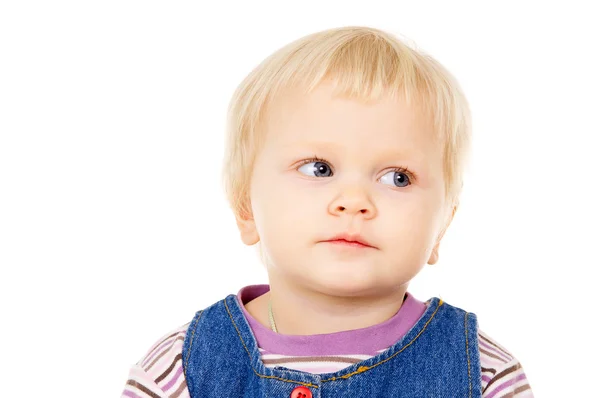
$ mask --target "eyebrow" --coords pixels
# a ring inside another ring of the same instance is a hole
[[[422,162],[427,157],[421,152],[408,147],[407,148],[395,149],[391,149],[383,148],[381,157],[387,159],[394,159],[398,161],[405,159],[415,162]],[[304,149],[312,151],[324,151],[339,150],[343,145],[337,142],[325,141],[312,142],[300,141],[296,141],[282,146],[287,149],[289,148],[296,149]]]

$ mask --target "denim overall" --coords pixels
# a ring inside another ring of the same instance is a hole
[[[256,340],[243,313],[236,295],[229,295],[225,299],[197,312],[187,331],[182,352],[182,359],[185,378],[191,398],[220,397],[303,397],[307,398],[396,397],[481,397],[481,373],[479,356],[476,315],[447,304],[436,298],[430,300],[424,313],[414,326],[405,336],[382,353],[333,373],[314,374],[281,367],[268,368],[262,363]]]

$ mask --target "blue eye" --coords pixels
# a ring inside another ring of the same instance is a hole
[[[384,184],[393,185],[397,187],[404,187],[410,185],[410,180],[407,174],[405,172],[394,170],[387,173],[380,178],[380,181],[384,183]]]
[[[330,177],[333,173],[330,167],[327,163],[317,161],[313,162],[307,163],[298,168],[298,172],[299,171],[304,174],[309,176],[324,177]]]

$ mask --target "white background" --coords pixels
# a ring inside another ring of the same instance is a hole
[[[442,62],[460,81],[472,106],[475,139],[472,163],[461,207],[442,245],[439,264],[427,267],[414,281],[411,290],[420,300],[435,296],[478,314],[481,328],[520,358],[537,397],[597,396],[597,299],[593,294],[598,278],[598,211],[600,71],[598,13],[585,3],[481,2],[220,2],[218,6],[191,2],[121,1],[4,1],[0,7],[0,245],[2,325],[1,396],[107,397],[120,395],[130,366],[162,335],[192,319],[194,312],[249,284],[268,282],[252,248],[243,247],[219,185],[225,110],[234,88],[259,61],[286,43],[314,31],[345,25],[371,25],[404,37]]]

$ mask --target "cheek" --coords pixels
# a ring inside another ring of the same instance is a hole
[[[292,176],[271,174],[255,180],[251,192],[251,202],[257,229],[263,241],[277,240],[277,236],[287,236],[296,234],[310,225],[310,221],[316,210],[318,200],[312,191],[299,182]]]
[[[411,249],[422,248],[425,250],[431,243],[431,241],[435,239],[438,225],[438,210],[435,202],[432,198],[422,195],[408,195],[403,198],[397,196],[391,200],[383,200],[379,207],[379,217],[381,218],[378,228],[382,236],[387,236],[391,238],[390,242],[395,244],[398,249],[413,248]],[[399,246],[398,242],[403,242]]]

